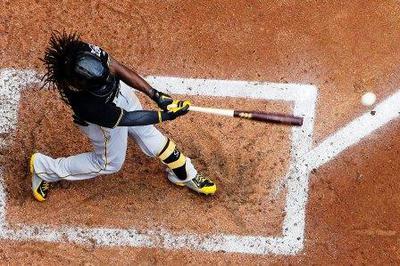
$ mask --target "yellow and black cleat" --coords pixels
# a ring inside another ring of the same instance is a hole
[[[34,168],[34,162],[36,155],[36,153],[31,156],[30,163],[30,170],[32,177],[32,190],[34,198],[39,201],[42,202],[46,200],[47,195],[49,188],[49,183],[41,179],[41,178],[36,175]]]
[[[209,179],[198,173],[192,180],[187,180],[188,176],[186,168],[186,163],[187,159],[176,147],[175,143],[168,139],[167,143],[164,148],[159,155],[161,161],[168,166],[168,179],[173,183],[180,186],[185,186],[195,191],[207,195],[216,193],[216,185]]]
[[[184,186],[190,188],[190,189],[199,193],[207,195],[211,195],[215,193],[217,189],[217,188],[213,181],[206,177],[200,174],[198,174],[192,179],[188,181],[183,181],[178,179],[175,174],[171,171],[168,171],[168,179],[173,183],[176,185],[180,186]]]
[[[183,183],[185,186],[199,193],[201,193],[207,195],[211,195],[215,193],[217,189],[216,186],[213,181],[212,181],[208,178],[200,174],[197,174],[196,177],[189,181]]]

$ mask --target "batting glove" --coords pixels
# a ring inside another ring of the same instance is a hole
[[[153,95],[151,98],[156,102],[160,109],[167,110],[168,105],[172,104],[173,102],[173,101],[172,97],[167,94],[161,92],[154,89],[153,90]]]
[[[175,106],[168,109],[168,111],[163,111],[161,117],[162,117],[162,121],[169,120],[173,120],[178,117],[187,114],[189,110],[190,102],[188,101],[179,101],[178,105]]]

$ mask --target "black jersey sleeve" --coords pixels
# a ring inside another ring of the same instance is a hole
[[[112,128],[116,127],[119,123],[122,117],[124,109],[118,107],[113,103],[104,103],[88,102],[84,105],[80,106],[75,106],[75,113],[82,119],[86,121],[103,127]]]

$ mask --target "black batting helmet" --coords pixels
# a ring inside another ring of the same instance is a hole
[[[69,84],[71,86],[76,90],[83,91],[87,91],[92,94],[96,96],[103,97],[109,95],[114,89],[117,81],[114,75],[110,73],[109,66],[93,53],[85,51],[79,54],[76,59],[76,62],[73,66],[68,76]]]

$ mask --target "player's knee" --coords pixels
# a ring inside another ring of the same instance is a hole
[[[103,158],[99,157],[97,159],[97,164],[100,170],[103,174],[112,174],[117,172],[122,168],[124,161],[125,160],[104,160]]]
[[[115,173],[119,171],[122,168],[124,161],[112,161],[108,163],[106,167],[107,172],[111,174],[111,173]]]

